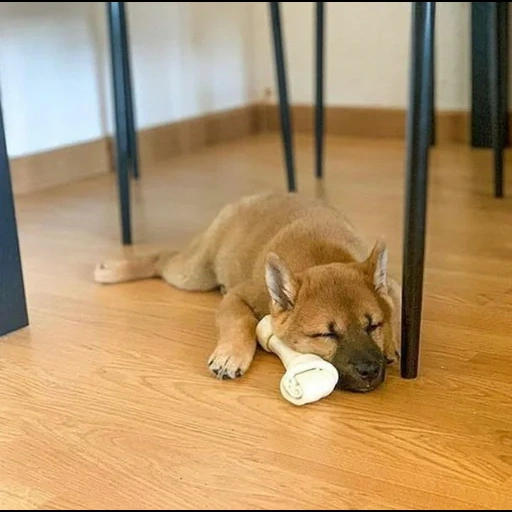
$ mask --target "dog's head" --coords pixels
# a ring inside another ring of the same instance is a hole
[[[395,336],[391,320],[393,304],[388,294],[386,274],[387,266],[387,251],[383,241],[378,241],[369,256],[364,262],[352,263],[334,263],[312,267],[299,274],[293,274],[283,260],[273,253],[268,254],[265,277],[271,301],[272,326],[274,334],[296,351],[302,353],[313,353],[332,363],[339,372],[338,388],[358,392],[375,390],[384,381],[387,363],[384,353],[384,336]]]

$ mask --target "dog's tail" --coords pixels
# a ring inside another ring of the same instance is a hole
[[[94,274],[94,279],[97,283],[106,284],[112,284],[130,281],[149,279],[160,277],[163,265],[174,252],[165,252],[125,259],[114,259],[102,261],[95,267]]]

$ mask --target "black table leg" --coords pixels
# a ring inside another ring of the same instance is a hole
[[[119,10],[120,18],[120,25],[122,37],[123,66],[124,72],[124,79],[126,106],[127,129],[128,135],[128,157],[134,178],[138,180],[139,174],[139,165],[136,126],[134,108],[132,76],[130,57],[129,32],[129,26],[126,13],[125,2],[122,2]]]
[[[324,151],[324,64],[325,20],[325,2],[316,2],[316,77],[315,84],[316,88],[315,123],[315,163],[316,177],[320,179],[323,175]]]
[[[402,285],[402,346],[401,375],[405,378],[417,378],[418,372],[422,309],[427,203],[429,155],[432,120],[432,66],[435,24],[435,2],[413,2],[412,7],[410,93],[407,120],[407,148],[405,219]]]
[[[499,81],[501,108],[503,115],[502,137],[504,147],[508,146],[509,127],[507,118],[508,104],[508,74],[509,6],[509,2],[471,2],[471,100],[471,147],[493,148],[492,130],[492,81],[490,68],[495,65],[495,57],[491,57],[491,53],[497,53],[490,48],[492,44],[497,44],[498,50],[500,80]],[[497,41],[492,39],[493,35],[498,37]]]
[[[2,108],[0,104],[0,336],[13,332],[29,325],[25,291],[20,252],[14,202],[11,182],[9,158],[7,153]]]
[[[286,172],[288,189],[291,193],[296,191],[295,169],[292,140],[292,126],[289,106],[284,53],[281,22],[280,7],[280,2],[269,2],[273,38],[276,74],[279,97],[281,127],[285,158]]]
[[[435,35],[434,40],[432,44],[432,52],[431,67],[432,67],[430,79],[431,81],[430,89],[431,99],[431,113],[430,144],[433,146],[436,142],[436,125],[435,106],[436,90],[435,81],[436,75],[435,64],[436,60],[435,43]]]
[[[125,82],[123,48],[122,13],[124,9],[124,2],[107,2],[107,12],[109,28],[114,105],[117,167],[118,189],[120,204],[120,211],[122,243],[126,245],[131,245],[132,241],[129,166],[129,145],[126,88]]]
[[[498,198],[502,198],[504,194],[503,185],[503,173],[504,157],[503,153],[504,145],[504,132],[503,127],[506,121],[503,109],[503,102],[501,98],[502,82],[502,67],[500,64],[500,41],[499,18],[499,2],[489,2],[490,13],[489,14],[489,63],[488,68],[489,72],[491,123],[491,132],[494,162],[494,195]]]

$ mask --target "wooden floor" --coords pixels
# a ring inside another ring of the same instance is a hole
[[[177,292],[158,280],[102,288],[91,281],[96,260],[120,254],[115,178],[104,176],[18,200],[17,205],[31,326],[0,341],[0,508],[5,509],[150,509],[510,509],[512,499],[512,199],[493,200],[489,152],[452,147],[435,149],[432,160],[421,373],[416,381],[401,380],[395,369],[384,388],[367,396],[338,392],[311,406],[296,409],[281,398],[278,387],[283,370],[275,356],[259,353],[248,375],[237,382],[216,381],[207,371],[206,361],[215,343],[214,312],[219,299],[216,295]],[[281,147],[278,137],[260,136],[142,170],[142,181],[134,187],[135,253],[163,246],[178,247],[210,220],[224,203],[247,193],[271,189],[284,190]],[[404,149],[401,143],[328,138],[325,187],[317,188],[312,177],[312,139],[305,137],[298,139],[299,187],[304,194],[323,194],[327,201],[344,209],[370,240],[382,234],[389,242],[392,270],[400,275],[403,210]]]

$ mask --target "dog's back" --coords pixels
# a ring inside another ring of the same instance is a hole
[[[218,216],[207,232],[211,261],[219,281],[227,290],[248,279],[263,279],[266,254],[276,252],[287,257],[287,262],[291,269],[298,272],[310,266],[334,262],[360,261],[368,256],[369,250],[343,214],[315,199],[308,199],[295,194],[269,194],[249,196],[225,207]]]

